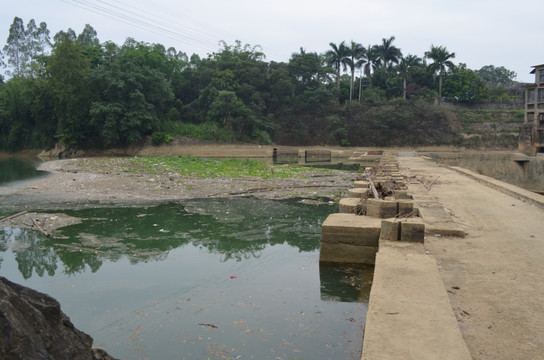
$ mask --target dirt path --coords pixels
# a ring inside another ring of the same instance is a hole
[[[428,191],[421,186],[410,185],[410,192],[417,196],[433,198],[449,211],[452,221],[469,234],[465,238],[428,236],[425,241],[425,247],[437,260],[443,280],[464,338],[474,360],[544,359],[544,236],[544,210],[495,190],[454,171],[417,157],[402,158],[398,159],[403,169],[428,176],[440,176],[440,180]]]

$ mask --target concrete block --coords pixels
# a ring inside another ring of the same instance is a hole
[[[340,200],[339,205],[339,212],[342,213],[356,213],[356,209],[359,204],[361,203],[361,198],[351,197],[349,198],[344,198]]]
[[[378,199],[367,199],[367,216],[371,217],[380,218],[392,218],[396,217],[398,209],[398,205],[396,201],[390,201]]]
[[[348,190],[348,197],[355,198],[362,198],[364,194],[368,191],[368,188],[357,187]]]
[[[403,217],[401,216],[406,216],[410,214],[414,211],[414,206],[413,201],[409,200],[399,200],[398,203],[398,216]]]
[[[406,190],[393,190],[393,196],[397,199],[411,199],[413,198],[412,195],[409,195]]]
[[[322,226],[322,236],[321,243],[339,244],[348,244],[358,246],[366,246],[377,247],[381,226],[381,220],[364,216],[358,216],[354,214],[339,213],[329,215]]]
[[[299,151],[295,149],[290,149],[274,148],[273,151],[273,163],[276,164],[287,164],[298,163],[299,153]]]
[[[322,226],[322,234],[320,254],[320,262],[331,263],[345,263],[374,264],[375,255],[378,249],[379,237],[381,229],[381,221],[378,219],[370,218],[366,216],[359,216],[352,214],[341,213],[329,215]]]
[[[393,220],[382,220],[381,225],[381,230],[379,240],[382,241],[380,240],[398,241],[400,238],[400,222]]]
[[[368,181],[356,180],[358,181],[354,181],[354,187],[357,188],[363,188],[368,189],[370,187],[370,183]]]
[[[400,241],[407,242],[416,242],[423,243],[424,241],[425,230],[425,226],[421,218],[411,218],[401,222]]]
[[[371,265],[375,264],[375,258],[378,251],[378,247],[362,246],[358,246],[346,244],[339,244],[321,243],[319,263],[363,264]]]
[[[375,185],[379,183],[386,184],[384,183],[390,182],[390,178],[385,176],[376,176],[374,183]]]
[[[329,150],[318,149],[314,149],[312,150],[306,150],[305,153],[305,162],[330,162],[331,160],[331,151]]]

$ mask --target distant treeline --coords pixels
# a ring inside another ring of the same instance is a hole
[[[156,44],[143,43],[129,38],[122,45],[99,41],[96,31],[88,24],[79,35],[70,29],[58,33],[51,39],[47,25],[30,20],[25,27],[22,19],[15,17],[0,62],[6,69],[6,78],[0,77],[0,149],[14,151],[29,148],[48,148],[60,143],[72,148],[105,148],[131,145],[151,135],[153,143],[167,143],[175,136],[232,142],[248,142],[298,145],[329,144],[368,146],[456,144],[459,138],[454,132],[447,110],[438,105],[443,101],[472,105],[500,99],[501,103],[511,101],[513,80],[516,74],[502,67],[488,66],[476,71],[451,61],[456,56],[443,47],[431,45],[423,58],[412,55],[403,56],[402,51],[393,45],[394,37],[383,39],[381,44],[365,47],[355,42],[330,43],[330,50],[321,54],[300,49],[286,62],[268,62],[259,46],[220,43],[218,51],[202,58]]]

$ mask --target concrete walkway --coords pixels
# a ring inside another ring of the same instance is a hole
[[[399,157],[401,172],[407,175],[439,178],[429,190],[415,182],[409,185],[409,191],[422,208],[422,214],[428,229],[424,249],[437,262],[444,289],[447,293],[460,330],[472,358],[478,360],[544,359],[544,211],[540,205],[544,203],[544,196],[530,193],[510,185],[461,169],[451,169],[417,157]],[[418,316],[414,313],[414,332],[417,328]],[[437,355],[436,359],[447,359],[445,355]],[[413,359],[420,359],[415,351]],[[399,338],[399,334],[390,334]]]
[[[422,244],[393,241],[380,241],[380,248],[377,254],[374,276],[366,322],[362,360],[470,360],[470,354],[460,332],[434,258],[426,254]]]

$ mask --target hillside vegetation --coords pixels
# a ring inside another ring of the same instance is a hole
[[[218,51],[203,58],[157,44],[144,43],[128,38],[122,46],[109,41],[100,43],[95,30],[87,24],[80,35],[70,29],[57,33],[51,40],[46,23],[36,24],[33,19],[26,24],[16,16],[3,51],[6,78],[0,77],[0,150],[47,149],[59,144],[72,149],[102,149],[126,147],[150,137],[154,145],[171,142],[176,136],[215,141],[289,145],[398,146],[427,145],[458,145],[476,147],[513,147],[519,113],[511,111],[472,110],[476,106],[494,101],[511,103],[521,97],[514,82],[515,73],[501,67],[486,66],[479,70],[468,69],[465,64],[453,64],[455,54],[440,46],[433,46],[421,57],[410,54],[405,55],[393,43],[396,37],[384,38],[380,44],[364,47],[356,42],[330,43],[330,51],[320,54],[302,49],[293,53],[288,62],[269,62],[259,46],[221,43]]]
[[[524,111],[521,109],[481,109],[460,108],[452,110],[455,115],[454,121],[457,132],[462,138],[459,145],[470,148],[501,149],[514,149],[518,147],[519,134],[519,130],[524,121]]]

